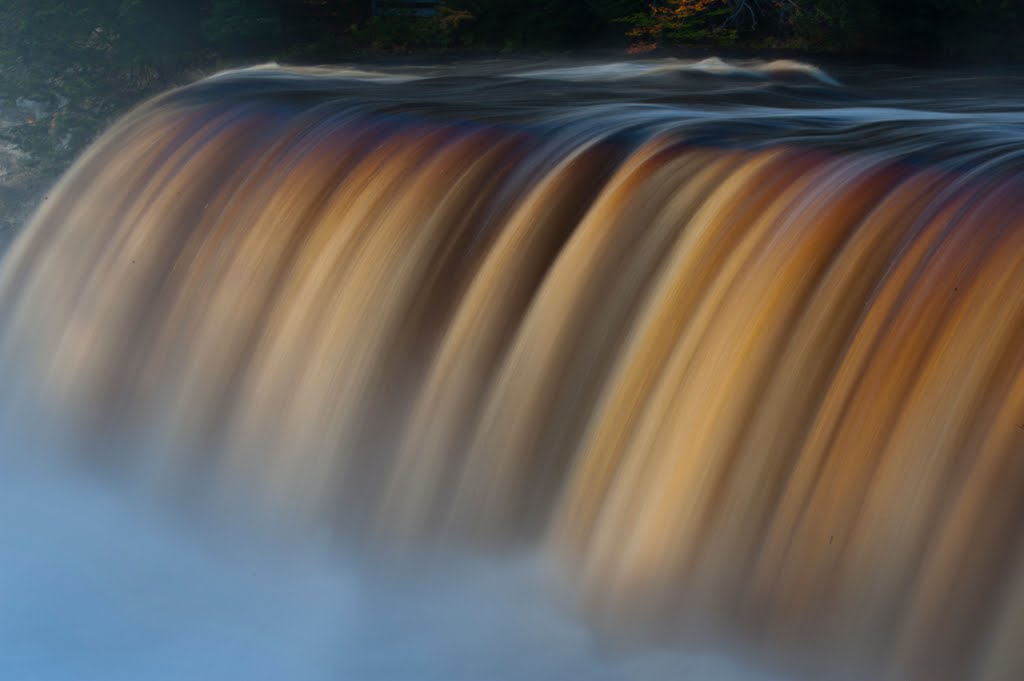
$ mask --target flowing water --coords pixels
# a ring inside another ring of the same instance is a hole
[[[815,679],[1010,681],[1024,673],[1024,395],[1024,72],[935,72],[708,59],[570,62],[503,60],[459,64],[290,69],[271,65],[220,74],[142,105],[93,146],[47,199],[0,267],[0,357],[11,431],[34,430],[64,466],[114,479],[195,519],[232,518],[294,537],[324,538],[341,553],[434,565],[445,556],[544,566],[569,613],[578,602],[597,649],[625,650],[598,664],[586,653],[550,657],[562,640],[535,633],[562,616],[545,611],[407,667],[344,667],[333,678],[463,678],[437,660],[491,660],[464,678],[558,678],[623,673],[625,678],[719,678],[670,651],[725,650],[764,669]],[[534,567],[465,592],[432,586],[436,603],[499,593]],[[503,596],[450,627],[508,614],[524,596]],[[406,651],[417,634],[382,625],[371,638]],[[415,612],[417,597],[391,597],[371,609]],[[619,655],[657,657],[656,667],[623,669]],[[373,593],[400,593],[409,574]],[[23,445],[8,460],[43,447]]]

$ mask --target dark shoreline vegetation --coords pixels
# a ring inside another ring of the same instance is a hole
[[[155,93],[224,67],[270,60],[291,63],[326,63],[368,59],[439,59],[541,52],[562,55],[599,49],[619,55],[684,56],[688,54],[878,60],[959,65],[1020,63],[1024,58],[1024,8],[1018,0],[522,0],[443,0],[412,11],[413,0],[118,0],[6,0],[0,10],[0,233],[0,245],[25,218],[24,206],[40,195],[95,136],[126,109]]]

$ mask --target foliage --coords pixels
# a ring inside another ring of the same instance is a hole
[[[665,41],[674,44],[688,44],[713,42],[720,43],[732,43],[736,37],[733,8],[724,0],[662,0],[649,6],[647,12],[633,14],[620,20],[632,27],[626,33],[633,41],[632,51],[637,52],[653,49]]]
[[[423,16],[412,13],[393,13],[372,17],[361,27],[357,27],[352,34],[356,44],[378,51],[405,53],[424,48],[442,49],[457,46],[464,37],[463,32],[466,26],[472,24],[474,17],[468,10],[452,8],[442,4],[437,6],[433,15]]]
[[[646,12],[636,13],[621,20],[631,26],[627,33],[634,41],[634,48],[651,49],[661,45],[724,44],[743,43],[762,46],[820,50],[834,49],[846,43],[854,44],[857,11],[850,6],[868,7],[870,3],[852,3],[847,0],[662,0],[649,6]]]
[[[820,51],[837,51],[872,55],[995,58],[1024,58],[1024,9],[1019,0],[658,0],[644,10],[627,15],[622,21],[629,25],[628,33],[635,43],[650,48],[659,45],[700,44],[740,44]]]
[[[859,13],[870,12],[870,3],[860,2],[851,3],[847,0],[772,0],[759,7],[759,18],[761,22],[761,30],[758,35],[767,45],[819,51],[831,51],[862,43],[860,29],[867,23]]]

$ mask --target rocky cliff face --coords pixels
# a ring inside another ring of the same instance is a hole
[[[24,98],[10,100],[0,99],[0,253],[6,250],[19,229],[24,225],[39,202],[64,168],[64,163],[54,163],[55,153],[60,151],[61,141],[52,139],[53,122],[66,106],[66,102],[57,101],[50,103]]]

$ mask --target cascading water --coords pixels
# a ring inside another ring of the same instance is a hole
[[[459,72],[254,69],[225,73],[160,97],[122,120],[82,158],[40,209],[0,269],[0,360],[20,407],[73,434],[91,465],[124,472],[215,505],[250,504],[295,527],[376,545],[544,549],[579,588],[594,626],[613,639],[669,644],[735,644],[818,678],[1003,681],[1024,675],[1024,657],[1016,637],[1024,621],[1024,103],[1007,95],[984,109],[967,93],[936,101],[927,81],[845,85],[807,65],[667,62],[589,65],[486,64]]]

